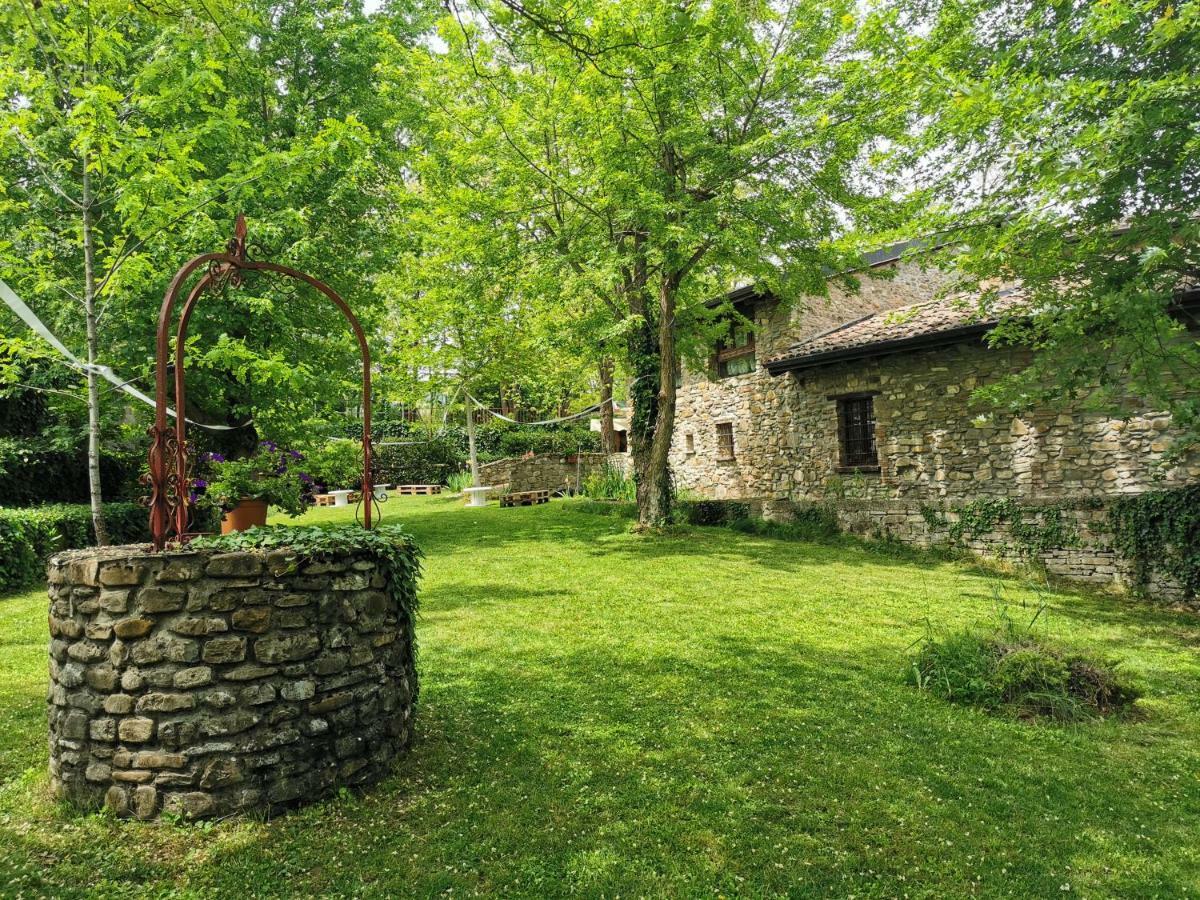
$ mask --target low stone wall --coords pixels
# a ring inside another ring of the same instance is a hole
[[[55,795],[87,807],[106,805],[119,814],[151,819],[166,811],[197,819],[251,809],[271,809],[316,799],[338,786],[368,783],[387,775],[392,759],[409,746],[417,686],[411,628],[388,591],[376,561],[364,558],[296,565],[283,553],[205,551],[156,554],[141,546],[71,551],[52,558],[49,566],[50,618],[50,771]]]
[[[518,458],[508,458],[480,465],[480,484],[486,486],[507,486],[508,490],[516,492],[535,490],[564,491],[575,492],[592,473],[600,470],[607,458],[604,453],[580,453],[577,458],[547,454]]]
[[[1024,522],[1039,523],[1050,509],[1061,515],[1064,532],[1072,539],[1063,546],[1044,548],[1023,557],[1019,542],[1003,522],[983,533],[967,534],[955,541],[950,529],[961,517],[954,505],[924,505],[913,501],[841,498],[820,503],[833,512],[842,531],[864,537],[893,539],[924,549],[955,544],[983,558],[1016,563],[1039,562],[1049,575],[1101,588],[1115,587],[1127,589],[1133,584],[1133,564],[1114,549],[1107,508],[1097,501],[1023,503]],[[1181,586],[1152,572],[1146,591],[1152,596],[1170,600],[1188,600]],[[779,521],[789,521],[798,509],[812,505],[787,501],[766,501],[761,504],[764,517]]]

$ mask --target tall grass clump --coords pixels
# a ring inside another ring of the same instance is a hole
[[[605,462],[598,472],[594,472],[584,479],[581,492],[590,499],[632,502],[636,501],[636,487],[633,478],[628,475],[622,467]]]
[[[446,480],[446,486],[451,493],[460,494],[467,488],[473,486],[473,478],[471,472],[467,471],[458,471],[449,475]]]
[[[1142,693],[1119,662],[1057,645],[1035,626],[1045,610],[1041,605],[1026,625],[1014,620],[1006,607],[1001,606],[995,622],[938,637],[930,627],[918,644],[907,674],[909,682],[948,701],[994,712],[1009,712],[1023,718],[1078,722],[1129,710]]]

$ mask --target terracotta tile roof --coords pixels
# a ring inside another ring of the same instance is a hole
[[[884,353],[949,343],[980,335],[996,324],[1001,316],[1025,304],[1024,297],[1018,290],[1005,290],[986,312],[981,314],[976,296],[962,294],[874,313],[842,324],[801,341],[765,361],[766,368],[772,375],[831,362],[863,358]]]

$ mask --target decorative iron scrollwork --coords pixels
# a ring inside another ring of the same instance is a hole
[[[156,423],[150,428],[149,475],[142,481],[150,486],[149,522],[154,548],[162,550],[170,537],[181,542],[188,540],[193,523],[193,505],[190,500],[191,468],[183,414],[186,405],[182,349],[191,312],[201,293],[222,291],[226,286],[241,287],[246,270],[272,272],[306,284],[320,292],[336,305],[349,322],[357,340],[362,358],[363,410],[363,463],[362,496],[373,497],[371,429],[371,358],[365,335],[358,320],[340,295],[323,282],[295,269],[274,263],[253,261],[247,257],[247,235],[244,217],[239,215],[225,253],[211,253],[195,257],[177,271],[165,294],[158,322],[156,354]],[[172,373],[169,361],[169,330],[176,302],[187,280],[203,268],[205,276],[189,294],[181,312],[176,349],[180,363],[180,371]],[[174,374],[177,417],[173,428],[167,423],[168,379]],[[363,526],[370,529],[372,522],[372,502],[366,502],[363,511]]]

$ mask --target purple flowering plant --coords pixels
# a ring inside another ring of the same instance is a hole
[[[303,455],[293,450],[281,450],[275,442],[264,439],[252,454],[231,460],[221,453],[204,453],[200,458],[202,475],[191,480],[190,496],[193,503],[226,511],[232,510],[244,499],[262,500],[295,516],[302,514],[313,501],[313,479],[294,464],[304,461]]]

